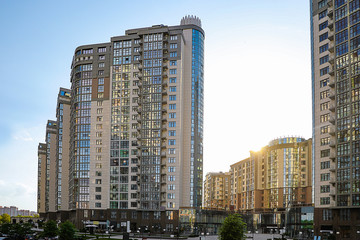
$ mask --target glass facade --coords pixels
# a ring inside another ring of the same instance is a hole
[[[73,134],[71,136],[71,143],[70,174],[71,178],[70,179],[70,208],[77,208],[84,209],[89,208],[89,191],[90,147],[90,130],[91,118],[90,114],[91,108],[92,80],[93,75],[92,68],[93,68],[92,64],[83,64],[73,68],[72,85],[72,91],[71,95],[75,97],[72,98],[71,125],[71,130]],[[91,50],[87,50],[87,55]]]
[[[192,83],[191,102],[191,152],[190,161],[191,165],[190,178],[190,207],[202,207],[202,193],[203,171],[203,102],[204,84],[203,80],[204,74],[204,35],[200,31],[193,29],[192,32],[192,78],[191,85]]]

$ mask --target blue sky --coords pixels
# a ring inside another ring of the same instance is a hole
[[[2,90],[0,100],[0,205],[14,205],[25,209],[36,210],[37,152],[37,144],[44,141],[46,120],[55,118],[56,99],[59,87],[70,87],[69,75],[73,51],[79,45],[103,42],[108,42],[112,36],[123,35],[126,29],[150,26],[155,24],[178,25],[182,17],[189,14],[200,17],[206,34],[205,43],[205,88],[204,173],[211,171],[228,171],[229,165],[249,156],[249,150],[258,150],[274,138],[287,135],[300,135],[307,138],[311,137],[311,101],[309,5],[308,1],[291,0],[223,1],[95,1],[91,0],[65,1],[13,1],[5,0],[0,2],[0,18],[2,35],[0,39],[0,65]]]

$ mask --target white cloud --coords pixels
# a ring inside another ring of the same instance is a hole
[[[21,129],[23,130],[20,130],[14,133],[12,137],[14,140],[21,141],[34,141],[34,140],[29,131],[30,130],[25,129]]]
[[[0,179],[0,201],[1,205],[6,206],[15,206],[19,208],[19,209],[34,210],[34,203],[36,200],[36,195],[37,191],[33,187],[33,186],[18,182],[8,182]]]

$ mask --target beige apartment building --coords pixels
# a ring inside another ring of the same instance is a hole
[[[311,205],[312,201],[311,197],[312,181],[311,139],[307,140],[296,137],[287,137],[273,140],[266,146],[257,152],[250,152],[250,157],[234,164],[230,166],[231,180],[232,204],[235,211],[245,211],[262,212],[283,209],[296,205]]]
[[[203,102],[204,80],[204,32],[198,17],[188,16],[183,18],[179,26],[154,25],[150,27],[127,30],[123,36],[112,37],[110,42],[80,46],[75,49],[71,67],[71,89],[60,89],[57,107],[57,118],[52,139],[46,139],[48,165],[44,168],[40,168],[41,174],[47,171],[49,184],[45,188],[45,217],[61,220],[70,219],[79,226],[83,226],[83,221],[88,223],[99,222],[102,227],[109,225],[105,218],[117,229],[121,228],[120,221],[130,221],[132,229],[151,225],[154,231],[173,231],[178,224],[179,208],[198,208],[202,206],[203,158]],[[39,210],[44,202],[39,198]]]
[[[325,239],[331,238],[342,239],[358,239],[360,235],[360,166],[360,135],[359,126],[360,112],[359,108],[360,102],[359,96],[360,80],[359,63],[360,32],[359,27],[360,5],[359,1],[331,0],[310,0],[311,13],[312,85],[313,121],[313,136],[314,146],[313,153],[314,173],[315,235]]]
[[[229,172],[224,173],[222,172],[215,173],[207,173],[205,177],[204,186],[204,197],[203,206],[205,209],[228,210],[230,210],[231,200],[231,177]]]

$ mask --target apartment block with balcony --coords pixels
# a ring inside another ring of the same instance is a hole
[[[204,202],[203,207],[207,209],[230,210],[231,200],[231,177],[229,172],[225,173],[221,172],[217,172],[215,173],[210,173],[206,174],[204,184]]]
[[[56,162],[55,166],[46,166],[50,179],[54,175],[56,188],[47,187],[45,192],[54,191],[54,207],[57,219],[68,218],[80,225],[79,219],[87,223],[96,222],[104,223],[105,219],[110,219],[111,224],[119,228],[118,221],[129,220],[134,228],[152,225],[155,231],[162,229],[173,231],[178,224],[179,208],[199,208],[202,204],[203,126],[204,56],[204,32],[201,27],[201,20],[192,16],[183,17],[179,26],[154,25],[150,27],[127,30],[123,36],[112,37],[110,42],[76,47],[71,67],[71,90],[66,91],[66,95],[58,98],[56,138],[58,142],[54,147]],[[45,207],[45,215],[51,210]]]
[[[360,2],[356,0],[351,1],[341,0],[311,0],[311,4],[312,80],[313,126],[313,133],[314,186],[315,220],[315,235],[320,236],[324,239],[335,236],[336,239],[356,239],[360,237],[360,197],[359,178],[360,170],[359,166],[360,158],[359,121],[360,117],[359,104],[360,73],[358,67],[360,63],[359,52],[360,33],[359,29],[360,13]]]

